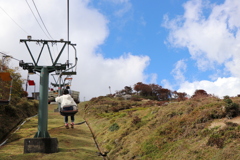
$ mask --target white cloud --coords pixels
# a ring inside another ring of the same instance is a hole
[[[132,7],[131,3],[127,3],[129,2],[125,3],[123,7],[117,11],[116,10],[115,14],[117,17],[121,17],[127,13],[128,12],[129,12]]]
[[[168,43],[174,47],[181,48],[187,48],[190,54],[192,59],[196,61],[198,68],[202,71],[210,70],[214,73],[208,76],[214,81],[199,80],[192,82],[182,81],[178,91],[187,93],[192,95],[196,89],[205,89],[208,93],[217,95],[221,97],[226,95],[233,96],[239,95],[240,79],[240,74],[239,69],[240,59],[239,55],[240,51],[240,20],[238,15],[240,15],[240,0],[225,0],[223,4],[215,5],[217,4],[210,4],[209,1],[199,0],[188,0],[183,6],[185,11],[184,14],[170,20],[166,14],[164,17],[164,22],[163,26],[169,30]],[[173,71],[175,79],[185,80],[182,73],[177,66]],[[223,77],[230,74],[230,78],[221,78]],[[168,82],[167,84],[171,86]]]
[[[149,76],[144,74],[145,68],[149,65],[150,61],[149,56],[137,56],[130,53],[123,54],[122,56],[110,59],[106,58],[100,53],[96,53],[97,48],[102,45],[109,34],[108,23],[110,22],[98,10],[88,6],[89,0],[74,0],[70,2],[70,41],[77,44],[78,58],[77,75],[73,76],[72,89],[80,91],[82,101],[84,96],[87,100],[96,96],[105,95],[109,93],[109,86],[111,86],[112,92],[122,89],[126,86],[132,85],[140,81],[146,81],[146,77],[154,80],[154,76]],[[25,39],[28,35],[12,22],[0,9],[0,23],[3,24],[0,31],[1,38],[0,41],[1,46],[0,51],[10,54],[14,57],[20,59],[24,59],[25,62],[31,62],[31,59],[26,47],[23,43],[18,44],[20,39]],[[66,40],[67,34],[66,3],[55,0],[50,1],[46,0],[36,1],[35,2],[44,21],[53,38],[58,40],[62,38]],[[47,39],[35,20],[25,1],[19,1],[7,0],[9,1],[0,0],[1,5],[14,20],[23,28],[32,35],[33,39]],[[33,43],[30,48],[35,51],[32,53],[37,57],[41,47]],[[61,48],[60,44],[58,47],[54,47],[54,57],[55,59]],[[49,62],[48,53],[44,52],[45,55],[41,61],[45,63]],[[60,60],[61,64],[66,62],[66,52],[63,52],[64,56]],[[31,76],[31,79],[39,80],[39,76]],[[74,59],[72,51],[70,47],[70,58]],[[18,66],[18,62],[13,60],[14,66]],[[22,71],[23,77],[26,77],[26,71]],[[128,3],[128,1],[120,1],[123,3]],[[52,82],[53,78],[50,78],[50,82]]]
[[[130,1],[128,0],[104,0],[111,3],[119,7],[116,8],[116,11],[114,11],[114,15],[117,17],[122,17],[132,9],[132,5]]]
[[[177,90],[180,92],[185,92],[190,95],[194,95],[193,94],[197,89],[201,89],[205,90],[208,94],[213,94],[221,98],[224,96],[228,95],[229,96],[237,96],[240,92],[239,87],[240,89],[240,78],[232,77],[228,77],[230,78],[219,78],[215,81],[211,82],[212,81],[204,81],[206,80],[191,82],[193,83],[187,82],[187,81],[181,84],[179,89]]]
[[[149,57],[145,56],[135,56],[129,53],[118,58],[110,59],[105,59],[100,54],[96,56],[91,56],[88,58],[82,60],[86,63],[79,63],[79,69],[82,68],[79,72],[77,80],[74,80],[73,84],[75,89],[82,91],[82,96],[89,98],[101,95],[105,95],[109,93],[108,87],[111,86],[112,92],[123,89],[125,85],[126,86],[132,85],[140,81],[144,82],[146,80],[145,77],[146,75],[143,74],[144,70],[148,65],[149,61]],[[82,86],[78,86],[79,83]]]
[[[219,65],[223,64],[227,70],[231,72],[232,75],[236,76],[240,76],[240,72],[237,71],[236,68],[240,60],[238,54],[240,51],[240,34],[239,30],[240,26],[240,19],[237,17],[240,13],[240,1],[236,0],[226,0],[224,4],[218,5],[211,5],[207,3],[205,4],[206,1],[198,0],[190,0],[184,4],[185,13],[183,15],[171,20],[165,15],[165,21],[164,26],[170,30],[170,33],[168,39],[169,43],[176,47],[184,47],[188,48],[190,54],[193,59],[197,61],[198,66],[200,70],[214,69]],[[209,16],[203,11],[210,8],[211,9]]]
[[[185,60],[179,60],[175,65],[175,67],[172,71],[171,73],[174,77],[177,82],[180,83],[184,82],[185,80],[184,72],[185,74],[187,67],[187,63],[186,65]]]
[[[156,73],[151,73],[153,74],[145,75],[145,76],[142,82],[147,82],[149,84],[157,84],[157,80],[158,76]],[[138,82],[140,82],[139,80]]]
[[[170,90],[173,90],[173,86],[168,80],[164,79],[161,81],[161,83],[164,89],[165,88],[166,88]]]

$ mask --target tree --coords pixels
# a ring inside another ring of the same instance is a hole
[[[149,85],[152,91],[151,94],[152,97],[153,95],[154,99],[159,100],[160,91],[162,88],[162,86],[155,84],[149,84]]]
[[[139,92],[139,90],[140,92],[143,84],[142,82],[138,82],[138,83],[134,85],[134,89],[137,93],[138,95]]]
[[[16,67],[13,69],[14,68],[9,68],[8,63],[9,63],[9,59],[8,61],[5,61],[3,65],[2,62],[3,61],[0,61],[2,66],[3,71],[6,72],[10,73],[10,75],[11,75],[13,79],[12,88],[11,101],[14,102],[18,102],[19,98],[20,96],[21,98],[24,94],[24,91],[22,87],[23,81],[21,78],[21,76],[19,72],[18,74],[18,69],[20,68]],[[0,90],[1,93],[9,93],[10,91],[10,86],[9,84],[10,82],[5,82],[1,80],[0,81],[0,85],[5,87],[1,87]],[[6,85],[4,84],[6,83]]]
[[[201,96],[205,97],[209,96],[207,92],[205,90],[201,89],[195,91],[193,96],[192,97],[192,98],[196,97],[200,97]]]
[[[125,94],[132,94],[133,89],[129,86],[125,86],[124,88]]]
[[[172,94],[170,90],[168,89],[163,88],[159,90],[158,95],[159,100],[169,100],[172,96]]]
[[[138,92],[137,93],[138,95],[140,91],[140,95],[143,96],[147,97],[147,96],[151,95],[152,91],[151,87],[148,85],[141,82],[138,82],[138,83],[134,85],[134,90]]]
[[[121,91],[116,91],[116,94],[120,96],[121,95],[132,94],[132,88],[128,86],[125,86],[124,89],[120,90]]]
[[[175,97],[173,98],[179,101],[183,101],[187,99],[186,98],[187,94],[184,92],[179,92],[175,91],[171,94]]]

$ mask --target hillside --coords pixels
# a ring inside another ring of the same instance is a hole
[[[75,129],[67,129],[64,127],[63,118],[58,112],[54,112],[54,109],[56,109],[57,105],[49,105],[48,120],[48,131],[51,137],[58,139],[58,146],[59,152],[51,154],[37,153],[33,153],[23,154],[24,148],[24,139],[29,138],[33,138],[36,133],[38,129],[38,118],[37,116],[27,120],[21,128],[9,137],[9,141],[4,145],[0,149],[0,160],[28,160],[32,159],[39,160],[60,160],[64,159],[79,160],[98,160],[103,159],[97,155],[98,151],[92,139],[92,135],[87,126],[83,123],[84,124],[75,125]],[[83,122],[83,120],[78,112],[75,118],[76,123]]]
[[[19,124],[25,120],[27,118],[36,115],[38,111],[38,101],[34,100],[27,100],[27,98],[18,98],[15,102],[13,99],[10,104],[2,105],[1,103],[0,108],[0,144],[5,139],[9,132],[10,132]]]
[[[223,100],[216,97],[197,97],[179,102],[165,102],[136,98],[129,100],[124,100],[120,98],[107,97],[99,97],[79,104],[79,111],[76,116],[76,123],[86,120],[87,124],[90,125],[101,152],[106,159],[115,160],[127,160],[134,159],[138,160],[147,159],[156,160],[203,159],[203,160],[210,159],[224,160],[229,159],[240,159],[240,155],[239,151],[240,147],[239,139],[240,135],[240,117],[238,117],[239,111],[240,97],[228,98]],[[37,153],[23,154],[23,139],[33,137],[37,130],[37,117],[32,118],[26,122],[19,131],[10,138],[10,142],[0,148],[0,159],[26,159],[34,157],[36,159],[94,159],[103,159],[98,156],[99,151],[94,144],[90,130],[84,124],[78,125],[73,129],[66,130],[63,125],[63,117],[57,112],[52,112],[57,105],[49,105],[49,125],[48,130],[51,136],[58,138],[59,144],[59,152],[51,154],[43,154]]]
[[[98,142],[103,153],[106,152],[109,158],[113,160],[128,159],[216,159],[220,160],[229,159],[240,159],[240,145],[239,140],[240,134],[239,117],[233,118],[239,114],[239,109],[240,97],[224,100],[214,97],[200,97],[202,96],[179,102],[162,103],[158,101],[144,100],[138,101],[118,99],[109,97],[101,97],[95,98],[88,102],[81,103],[82,112],[92,128]]]

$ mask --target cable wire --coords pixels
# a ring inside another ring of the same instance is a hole
[[[27,1],[27,0],[26,1],[26,2],[34,17],[41,29],[46,36],[46,37],[50,39],[49,37],[44,30],[40,24],[34,13],[29,4]]]
[[[6,56],[10,56],[9,58],[11,58],[15,60],[20,61],[20,60],[15,58],[2,52],[0,52],[2,54]]]
[[[33,3],[38,14],[41,20],[43,25],[51,39],[53,40],[53,39],[45,25],[41,17],[36,5],[34,1],[35,0],[32,0]]]
[[[5,14],[16,24],[19,28],[27,34],[29,35],[28,32],[23,29],[11,16],[0,6],[0,7]]]

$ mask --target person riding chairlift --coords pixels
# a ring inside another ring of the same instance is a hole
[[[66,88],[64,91],[63,89],[63,95],[61,96],[56,97],[55,100],[56,102],[61,103],[61,109],[64,111],[69,111],[74,110],[74,109],[77,105],[74,100],[71,96],[70,94],[69,96],[69,92]],[[65,127],[68,129],[69,129],[68,118],[68,116],[64,116]],[[74,128],[74,115],[71,115],[71,128]]]
[[[68,90],[70,95],[72,95],[72,90],[71,92],[70,86],[66,86],[67,91]]]

